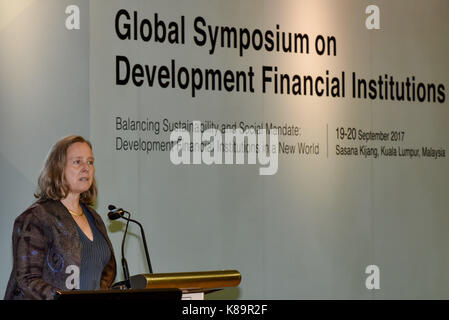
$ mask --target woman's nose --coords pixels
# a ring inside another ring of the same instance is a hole
[[[83,162],[82,169],[83,172],[88,172],[89,170],[89,166],[88,162]]]

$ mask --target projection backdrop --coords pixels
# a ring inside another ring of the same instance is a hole
[[[255,1],[103,1],[4,1],[0,1],[0,180],[1,241],[0,288],[4,292],[12,265],[11,235],[14,218],[32,203],[37,177],[50,146],[62,136],[79,133],[92,141],[100,196],[95,207],[108,227],[118,260],[124,223],[107,221],[107,204],[125,208],[145,226],[154,272],[171,272],[236,269],[243,273],[241,286],[208,296],[217,299],[396,299],[449,297],[449,218],[448,105],[449,83],[449,4],[445,0],[421,1]],[[173,164],[170,158],[170,132],[179,128],[193,134],[193,121],[201,121],[201,132],[208,129],[279,130],[277,170],[271,175],[260,175],[261,163]],[[131,226],[126,251],[131,274],[148,272],[137,226]],[[124,276],[119,268],[117,282]]]

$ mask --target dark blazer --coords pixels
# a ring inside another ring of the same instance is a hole
[[[7,287],[4,299],[11,300],[36,299],[53,299],[56,290],[70,290],[76,288],[78,282],[81,265],[81,244],[75,222],[66,208],[60,201],[47,200],[36,202],[27,209],[15,220],[12,239],[13,249],[13,267]],[[101,289],[110,288],[116,276],[116,264],[112,245],[107,234],[106,228],[100,216],[91,208],[86,206],[94,218],[96,226],[106,239],[111,251],[111,257],[109,262],[103,270],[100,285]]]

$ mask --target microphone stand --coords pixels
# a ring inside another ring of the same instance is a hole
[[[144,249],[148,266],[149,272],[151,274],[153,274],[153,271],[148,250],[148,248],[144,230],[142,225],[137,221],[130,218],[131,214],[129,212],[122,209],[117,209],[114,205],[109,205],[108,208],[109,210],[113,210],[108,213],[109,220],[115,220],[119,218],[123,218],[123,219],[127,220],[125,230],[122,241],[121,249],[122,259],[121,261],[123,269],[125,279],[124,284],[128,289],[131,288],[131,284],[128,265],[126,259],[124,255],[124,245],[129,223],[130,221],[136,223],[140,227],[141,235],[143,241]],[[127,212],[128,217],[123,216]]]
[[[122,258],[121,261],[125,279],[125,285],[128,289],[131,287],[130,282],[129,269],[127,261],[124,254],[124,248],[125,240],[127,233],[129,223],[129,219],[126,224],[126,225],[122,241],[121,250],[121,254]],[[129,214],[127,215],[130,216],[130,213],[128,212],[124,212]]]
[[[139,222],[133,219],[124,217],[125,216],[121,216],[121,217],[129,222],[130,221],[136,223],[140,228],[141,234],[143,241],[144,249],[148,266],[150,275],[151,274],[153,274],[153,271],[150,259],[148,250],[147,243],[143,227]]]

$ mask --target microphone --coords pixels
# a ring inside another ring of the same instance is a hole
[[[125,233],[122,244],[122,258],[124,255],[123,250],[123,245],[127,229],[128,224],[130,221],[137,224],[139,226],[141,233],[141,235],[147,262],[149,270],[149,273],[152,275],[153,271],[148,250],[147,242],[146,240],[145,233],[143,227],[139,222],[135,220],[130,218],[130,214],[128,211],[124,210],[121,208],[117,208],[113,205],[109,205],[107,209],[111,210],[108,214],[109,219],[114,220],[121,218],[127,220],[127,225],[125,231]],[[124,217],[124,213],[128,213],[128,217]]]
[[[108,208],[110,211],[108,214],[108,218],[111,220],[115,220],[123,216],[124,212],[125,213],[127,212],[121,208],[117,208],[113,205],[109,205]]]
[[[129,222],[130,221],[127,221],[124,234],[123,235],[121,247],[121,254],[122,258],[121,261],[125,279],[124,283],[129,290],[130,287],[130,280],[128,264],[124,254],[124,248],[125,240],[127,233]],[[113,205],[109,205],[107,209],[111,210],[108,214],[108,218],[111,220],[115,220],[121,217],[126,213],[130,214],[126,211],[121,208],[117,208]]]

